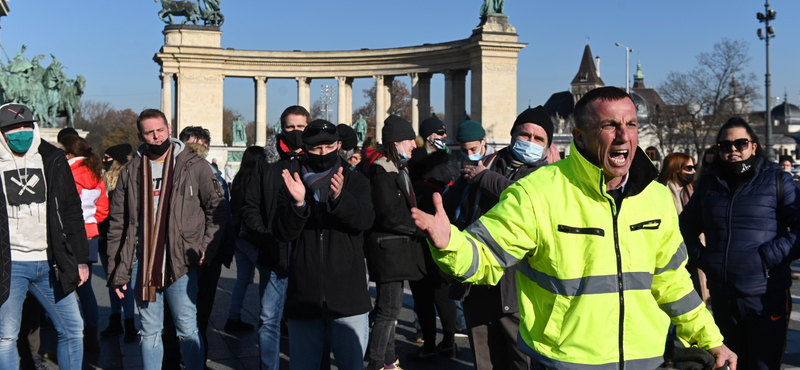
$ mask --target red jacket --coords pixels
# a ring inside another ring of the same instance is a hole
[[[78,193],[81,199],[83,215],[87,238],[93,238],[99,236],[98,224],[107,218],[109,211],[109,202],[106,191],[106,187],[102,179],[96,178],[89,168],[81,164],[84,160],[78,160],[70,165],[77,188]]]

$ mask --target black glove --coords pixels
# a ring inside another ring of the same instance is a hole
[[[716,360],[709,352],[701,348],[693,347],[688,348],[676,348],[673,350],[672,357],[676,363],[680,364],[680,368],[683,370],[712,370]]]

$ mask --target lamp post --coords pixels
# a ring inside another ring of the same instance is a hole
[[[334,99],[335,86],[331,85],[321,85],[321,92],[320,99],[324,107],[326,120],[330,121],[329,120],[329,111],[330,111],[329,107],[332,103]]]
[[[630,69],[629,56],[632,51],[633,53],[633,49],[629,48],[626,46],[619,43],[615,43],[616,46],[619,46],[625,48],[626,52],[626,80],[625,78],[626,84],[626,93],[630,94]]]
[[[765,0],[765,13],[757,12],[757,18],[761,23],[765,23],[765,27],[757,29],[757,34],[760,39],[765,40],[766,48],[766,72],[765,79],[766,101],[766,132],[765,145],[767,156],[770,160],[775,160],[775,156],[773,150],[772,135],[771,98],[771,81],[769,57],[769,52],[770,38],[775,37],[775,32],[774,27],[770,26],[770,21],[776,19],[776,11],[769,8],[769,0]]]

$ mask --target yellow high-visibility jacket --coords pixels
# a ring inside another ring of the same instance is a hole
[[[587,161],[572,144],[570,157],[542,168],[507,188],[496,206],[461,233],[452,225],[449,245],[443,251],[431,246],[433,257],[444,271],[464,281],[480,284],[496,284],[505,268],[520,263],[516,276],[521,317],[519,346],[537,362],[550,368],[583,370],[591,369],[654,369],[661,364],[670,319],[677,327],[678,337],[685,343],[708,349],[722,345],[723,339],[709,312],[695,291],[685,266],[687,254],[678,225],[678,218],[669,189],[654,181],[657,172],[642,150],[637,148],[619,207],[607,192],[601,169]]]

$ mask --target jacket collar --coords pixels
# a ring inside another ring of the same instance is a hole
[[[567,165],[574,167],[577,173],[577,179],[586,184],[589,188],[597,191],[599,195],[605,197],[607,193],[605,181],[603,175],[602,169],[596,165],[588,161],[575,144],[574,139],[570,145],[570,154],[567,158]],[[629,171],[628,180],[623,193],[625,197],[636,195],[640,193],[653,181],[657,178],[658,172],[645,152],[637,146],[635,155]]]

